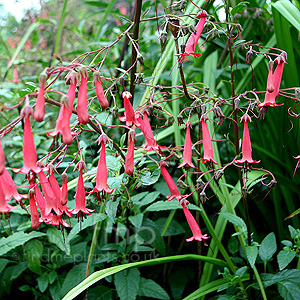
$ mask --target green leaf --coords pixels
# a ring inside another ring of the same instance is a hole
[[[239,278],[240,278],[244,275],[248,268],[249,267],[245,266],[240,268],[236,271],[235,275]]]
[[[117,292],[120,298],[120,300],[135,300],[138,292],[140,280],[140,273],[138,269],[134,268],[133,269],[125,270],[116,274],[114,278],[114,282],[116,287]]]
[[[107,181],[107,184],[109,188],[113,189],[115,188],[117,193],[119,193],[121,189],[122,185],[122,181],[123,181],[124,174],[122,174],[122,175],[114,177],[109,177]]]
[[[106,277],[117,273],[124,270],[136,267],[149,266],[171,262],[175,262],[179,261],[181,262],[185,260],[197,260],[211,263],[217,265],[221,267],[226,267],[227,263],[219,259],[214,258],[205,256],[190,254],[184,255],[177,255],[152,259],[144,261],[129,263],[112,267],[105,269],[100,270],[92,274],[82,282],[70,291],[68,293],[62,300],[69,300],[73,299],[83,291],[93,284]]]
[[[155,192],[147,193],[149,192],[145,192],[135,195],[132,197],[131,198],[132,201],[135,205],[142,206],[149,204],[153,202],[157,199],[160,194],[159,192]]]
[[[106,219],[108,217],[104,214],[95,214],[94,212],[94,214],[87,216],[87,218],[83,221],[85,222],[80,222],[75,225],[69,233],[66,239],[66,243],[68,243],[81,231],[87,228],[88,227],[92,226],[101,221]]]
[[[6,266],[9,262],[9,260],[2,258],[0,258],[0,273],[2,273],[2,272],[5,268]]]
[[[129,216],[129,218],[128,218],[131,223],[136,227],[138,228],[141,227],[144,215],[143,213],[140,213],[134,216]]]
[[[139,178],[141,183],[144,185],[149,186],[147,185],[152,185],[157,182],[159,178],[161,173],[159,169],[156,169],[151,172],[147,170],[141,171],[139,174]]]
[[[276,251],[277,249],[276,238],[274,233],[273,232],[269,234],[263,239],[263,240],[259,248],[259,255],[263,262],[265,263],[270,260]]]
[[[296,300],[300,299],[300,288],[296,285],[290,282],[282,282],[278,284],[278,290],[281,296],[284,300]]]
[[[223,216],[223,217],[231,223],[235,225],[236,226],[240,227],[244,232],[247,230],[247,227],[243,219],[237,216],[230,213],[220,213],[219,215]]]
[[[109,200],[107,203],[105,209],[105,211],[110,220],[114,223],[115,223],[116,216],[117,212],[118,204],[119,206],[120,199],[115,200],[117,201]]]
[[[41,292],[43,293],[47,288],[49,284],[49,280],[48,273],[44,273],[39,277],[37,278],[38,286]]]
[[[42,255],[43,251],[43,245],[40,241],[36,240],[33,240],[26,243],[25,248],[25,255],[27,262],[28,260],[28,265],[29,269],[35,273],[40,274],[42,273],[41,268],[41,263],[40,259]]]
[[[62,234],[62,232],[57,229],[53,228],[49,228],[47,231],[47,235],[50,242],[54,244],[64,252],[69,255],[70,255],[70,245],[69,243],[65,243],[64,238]]]
[[[293,260],[296,255],[296,252],[287,250],[282,250],[278,253],[277,258],[277,260],[279,267],[280,270],[282,270]]]
[[[168,300],[170,299],[169,295],[167,293],[161,286],[151,279],[141,278],[140,282],[140,286],[138,291],[138,295],[142,297],[147,297],[155,299]]]
[[[158,201],[155,203],[146,208],[146,211],[161,211],[177,209],[182,209],[182,208],[178,201],[172,200],[170,201]],[[201,209],[195,205],[191,204],[189,204],[188,207],[191,210],[196,210],[201,211]]]
[[[34,238],[44,236],[45,234],[46,233],[36,232],[32,232],[28,234],[27,234],[23,232],[18,232],[16,233],[15,233],[6,238],[1,238],[0,241],[0,254],[1,256],[5,254],[9,251],[21,245]]]
[[[232,16],[234,17],[236,13],[242,13],[247,5],[250,3],[248,2],[244,2],[246,1],[238,3],[238,5],[232,8],[231,13]]]
[[[251,245],[253,246],[246,246],[246,255],[251,267],[253,268],[258,254],[258,247],[255,245]]]
[[[76,265],[70,270],[66,276],[62,286],[61,293],[63,295],[64,295],[70,290],[80,283],[81,281],[85,279],[86,275],[86,263],[81,263],[77,265]]]
[[[288,227],[290,234],[291,238],[294,239],[299,239],[300,237],[300,230],[298,229],[296,229],[290,225]]]
[[[114,170],[112,171],[118,172],[122,165],[121,164],[119,160],[115,157],[111,155],[107,155],[106,158],[107,168],[110,170]]]

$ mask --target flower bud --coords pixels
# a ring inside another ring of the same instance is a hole
[[[168,21],[168,27],[172,34],[175,38],[178,36],[178,32],[180,28],[179,26],[180,22],[179,24],[179,19],[175,18],[170,18]]]
[[[61,98],[61,104],[65,106],[67,110],[68,109],[70,108],[69,101],[69,97],[67,95],[63,95]]]
[[[234,108],[232,109],[237,110],[239,108],[240,102],[240,97],[236,97],[234,100]]]
[[[253,54],[252,46],[251,45],[249,50],[246,54],[246,63],[248,64],[249,63],[250,64]]]
[[[300,99],[300,88],[296,88],[295,91],[295,96],[299,101]]]
[[[200,199],[201,203],[204,203],[206,201],[207,197],[205,192],[203,190],[200,194]]]
[[[178,179],[177,181],[177,185],[179,188],[186,189],[188,187],[182,180]]]
[[[180,125],[184,124],[183,117],[182,115],[178,115],[177,117],[178,125]]]

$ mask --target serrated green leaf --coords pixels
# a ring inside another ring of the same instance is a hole
[[[134,216],[129,216],[129,218],[128,218],[131,223],[136,227],[138,228],[141,227],[144,215],[143,213],[140,213]]]
[[[134,204],[140,206],[148,205],[149,204],[155,201],[158,197],[160,193],[159,192],[155,192],[147,193],[149,192],[144,192],[134,196],[131,198]],[[138,196],[141,195],[141,197]]]
[[[282,270],[293,260],[296,255],[296,252],[287,250],[282,250],[278,253],[277,258],[277,260],[279,267],[280,270]]]
[[[156,169],[151,172],[152,171],[145,170],[139,173],[139,178],[141,183],[144,185],[149,186],[147,185],[152,185],[157,182],[159,178],[161,173],[159,169]]]
[[[116,189],[117,194],[119,192],[120,192],[122,185],[122,183],[124,175],[123,173],[122,175],[114,177],[109,177],[107,181],[107,183],[108,187],[112,189]]]
[[[57,229],[53,228],[49,228],[47,231],[47,235],[50,242],[54,244],[64,252],[69,255],[70,255],[70,244],[64,241],[64,236],[63,238],[62,232]]]
[[[117,201],[109,200],[107,203],[105,209],[105,211],[110,220],[114,223],[115,223],[116,213],[117,215],[117,210],[120,200],[120,199],[115,200]]]
[[[268,234],[263,240],[259,248],[259,255],[263,262],[265,263],[270,260],[276,251],[277,249],[276,238],[274,233],[273,232],[269,234]]]
[[[245,266],[240,268],[236,271],[235,275],[240,278],[244,275],[248,268],[249,267]]]
[[[21,245],[34,238],[44,236],[45,234],[46,233],[36,232],[32,232],[28,234],[23,232],[19,232],[15,233],[6,238],[1,238],[0,241],[0,255],[4,255],[5,254],[9,251]]]
[[[40,259],[42,255],[43,251],[44,248],[42,243],[40,241],[36,240],[32,240],[25,244],[25,256],[28,263],[28,265],[29,269],[35,273],[40,274],[42,273],[41,268],[41,263]]]
[[[231,223],[235,225],[236,226],[240,227],[244,232],[247,230],[247,227],[243,219],[237,216],[230,213],[220,213],[219,215],[223,216],[223,217]]]
[[[278,285],[278,290],[281,296],[284,300],[296,300],[300,299],[300,288],[296,285],[290,282],[280,282]]]
[[[146,211],[161,211],[177,209],[182,209],[181,204],[180,206],[179,202],[174,200],[175,201],[158,201],[155,203],[154,203],[146,208]],[[201,209],[195,205],[191,204],[189,204],[188,207],[191,210],[196,210],[201,211]]]
[[[142,297],[147,297],[155,299],[168,300],[170,299],[169,295],[167,293],[161,286],[151,279],[141,278],[140,282],[140,286],[138,291],[138,295]]]
[[[251,245],[253,246],[246,246],[246,255],[251,267],[253,268],[255,264],[256,259],[258,255],[258,247],[255,245]]]
[[[116,274],[114,278],[114,282],[116,287],[117,292],[120,298],[120,300],[135,300],[139,289],[140,277],[140,273],[138,269],[134,268],[133,269],[125,270]]]

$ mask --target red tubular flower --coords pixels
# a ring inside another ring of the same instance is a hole
[[[23,154],[24,166],[20,169],[13,169],[14,172],[18,172],[23,174],[27,174],[31,171],[38,173],[42,170],[41,169],[37,164],[37,154],[34,142],[33,133],[32,135],[30,120],[30,116],[33,115],[33,111],[31,107],[27,104],[26,104],[22,110],[21,113],[21,117],[25,118],[23,141]]]
[[[18,78],[18,72],[16,68],[14,68],[13,71],[13,78],[12,82],[16,83],[20,83],[20,80]]]
[[[72,134],[70,126],[70,120],[72,113],[73,106],[76,92],[77,78],[77,73],[73,71],[69,74],[68,80],[70,80],[70,86],[66,96],[63,96],[61,101],[63,105],[61,106],[58,118],[56,122],[56,127],[54,131],[50,133],[47,132],[47,135],[53,137],[57,135],[57,134],[61,134],[63,143],[68,145],[72,144],[73,139],[72,138]]]
[[[128,134],[128,138],[129,142],[128,148],[125,160],[125,172],[129,175],[131,175],[134,171],[134,148],[135,136],[135,132],[134,130],[130,130]]]
[[[60,224],[65,227],[69,227],[69,225],[64,219],[63,220],[61,216],[53,215],[52,215],[48,222],[50,224],[55,226],[59,226]]]
[[[101,80],[100,75],[98,71],[97,71],[93,73],[95,88],[97,97],[101,107],[104,109],[108,107],[108,101],[105,96],[104,93]]]
[[[162,174],[167,185],[170,191],[171,195],[166,197],[169,201],[175,198],[179,201],[184,198],[186,197],[184,196],[182,196],[179,191],[175,183],[172,178],[168,172],[165,167],[167,166],[166,162],[162,161],[160,161],[159,165],[161,169]]]
[[[3,184],[1,180],[0,183],[0,213],[8,213],[10,210],[15,209],[18,207],[14,207],[8,204],[7,203],[5,196],[4,190],[3,188]]]
[[[259,163],[260,161],[261,160],[257,161],[252,159],[252,150],[249,132],[248,123],[249,122],[251,122],[251,119],[249,115],[248,114],[244,114],[241,119],[244,123],[243,139],[242,146],[242,159],[238,160],[235,160],[236,163],[244,163],[246,162],[251,164],[252,163]]]
[[[201,119],[202,127],[203,146],[204,152],[204,156],[202,159],[202,163],[211,162],[215,164],[219,164],[213,159],[213,148],[211,139],[208,127],[206,122],[208,119],[206,115],[203,115]]]
[[[39,216],[35,199],[35,193],[33,189],[29,191],[30,206],[31,220],[31,226],[33,229],[37,229],[39,226]]]
[[[188,242],[195,240],[200,241],[210,238],[207,234],[205,234],[203,235],[200,228],[198,224],[189,210],[186,206],[184,202],[181,203],[186,218],[193,235],[191,238],[186,239],[187,243]]]
[[[198,16],[200,19],[195,28],[196,33],[192,33],[189,38],[186,45],[184,53],[176,54],[176,56],[179,56],[179,63],[181,63],[184,58],[185,57],[190,55],[194,57],[199,57],[202,55],[199,53],[195,53],[195,49],[199,39],[202,33],[204,27],[207,14],[203,9],[198,15]]]
[[[40,210],[41,216],[41,217],[39,220],[40,224],[42,222],[47,222],[49,221],[52,214],[53,213],[49,213],[49,209],[47,209],[48,215],[45,214],[47,205],[46,203],[46,199],[45,199],[37,185],[34,186],[35,199],[38,206]]]
[[[2,175],[4,171],[5,167],[5,156],[1,142],[1,137],[0,139],[0,175]]]
[[[190,132],[191,124],[189,120],[185,125],[186,127],[186,134],[184,147],[183,156],[183,162],[177,167],[179,168],[183,167],[187,169],[191,168],[189,167],[196,168],[192,162],[192,156],[191,137]]]
[[[68,200],[68,185],[67,187],[68,180],[67,175],[64,171],[61,176],[62,176],[62,194],[61,203],[62,205],[66,205]]]
[[[270,72],[272,72],[271,66],[269,64],[269,72],[267,84],[267,91],[265,95],[265,99],[264,102],[259,104],[259,107],[270,107],[281,106],[284,104],[279,104],[275,103],[275,99],[278,98],[279,94],[280,83],[281,83],[284,66],[286,62],[287,57],[286,52],[282,52],[275,60],[276,63],[278,63],[273,75],[271,77]],[[273,82],[273,91],[272,88],[272,80]]]
[[[40,171],[38,174],[40,182],[41,187],[46,201],[45,214],[46,218],[52,211],[52,210],[59,216],[61,216],[63,212],[62,212],[60,208],[58,207],[60,203],[57,200],[49,182],[46,176],[43,171]]]
[[[2,185],[5,196],[6,201],[9,201],[12,197],[17,201],[19,201],[23,199],[28,197],[28,195],[25,195],[19,194],[16,188],[16,186],[14,182],[6,168],[4,168],[4,171],[2,175],[0,175],[0,180],[2,183]]]
[[[101,134],[101,135],[98,140],[99,143],[101,143],[100,157],[99,158],[97,170],[96,179],[96,184],[95,188],[91,191],[91,193],[104,191],[108,193],[114,192],[115,190],[116,189],[111,189],[107,187],[108,172],[106,162],[105,145],[108,140],[108,138],[106,134]]]
[[[84,124],[84,125],[88,123],[89,119],[87,104],[87,83],[88,73],[85,67],[81,67],[79,71],[79,73],[81,76],[81,80],[78,92],[77,112],[78,118],[79,123]]]
[[[39,122],[43,121],[45,113],[45,100],[44,93],[45,85],[47,78],[47,74],[45,69],[40,75],[39,78],[39,90],[37,98],[36,103],[34,114],[34,119],[38,122]]]
[[[85,204],[86,202],[85,191],[82,173],[84,168],[85,170],[86,168],[85,163],[82,161],[81,161],[76,165],[75,169],[77,166],[79,170],[79,174],[77,187],[75,197],[76,207],[72,210],[71,211],[72,214],[79,214],[80,217],[82,217],[84,213],[85,214],[91,215],[91,214],[94,210],[86,208]]]
[[[133,124],[137,126],[137,127],[141,126],[141,125],[138,120],[139,116],[140,116],[139,112],[135,113],[131,103],[129,100],[132,96],[130,92],[126,91],[122,93],[123,101],[124,99],[125,116],[123,117],[119,117],[119,120],[122,122],[126,122],[126,126],[130,126]]]

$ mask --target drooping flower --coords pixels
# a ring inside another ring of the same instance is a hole
[[[67,187],[68,179],[67,175],[64,171],[61,176],[62,176],[62,194],[61,203],[62,205],[66,205],[68,200],[68,185]]]
[[[5,167],[5,156],[2,145],[1,141],[1,137],[0,139],[0,175],[3,174]]]
[[[4,190],[3,188],[3,184],[1,180],[0,183],[0,213],[8,213],[10,210],[15,209],[18,207],[14,207],[8,204],[7,203],[5,196]]]
[[[46,217],[53,211],[59,216],[61,216],[63,212],[62,211],[59,207],[59,203],[60,204],[57,200],[49,182],[42,169],[38,174],[38,178],[39,176],[40,183],[46,202],[45,212],[44,212]]]
[[[129,142],[128,148],[125,160],[125,172],[129,175],[131,175],[134,171],[134,149],[135,135],[135,131],[131,129],[128,134],[128,138]]]
[[[82,176],[83,169],[86,169],[85,163],[82,161],[81,161],[74,167],[79,169],[79,171],[78,182],[75,197],[76,207],[72,210],[71,211],[72,214],[80,214],[81,218],[82,216],[82,214],[86,214],[90,215],[94,210],[86,208],[86,201],[84,184],[83,179],[83,174]]]
[[[70,225],[63,219],[61,218],[63,217],[53,214],[52,214],[49,219],[47,223],[48,223],[55,226],[60,226],[60,224],[65,227],[69,227]]]
[[[79,71],[79,73],[81,76],[81,80],[78,92],[77,112],[79,124],[80,123],[84,125],[88,123],[89,119],[87,104],[87,83],[88,73],[86,68],[85,67],[81,67]]]
[[[191,238],[186,239],[187,243],[188,242],[195,240],[200,241],[211,238],[206,234],[203,235],[200,228],[198,224],[189,210],[186,206],[184,202],[181,203],[186,218],[193,235]]]
[[[252,150],[250,137],[249,133],[248,122],[251,122],[251,119],[249,115],[248,114],[244,114],[241,119],[244,123],[243,139],[242,146],[242,159],[238,160],[235,160],[236,163],[244,163],[246,162],[251,164],[252,163],[259,163],[260,161],[261,160],[257,161],[252,159]]]
[[[13,78],[12,82],[16,83],[20,83],[20,80],[18,78],[18,72],[16,68],[14,68],[13,71]]]
[[[42,194],[40,190],[36,184],[34,187],[35,197],[35,199],[40,211],[41,215],[40,219],[39,220],[40,223],[45,222],[47,223],[50,219],[50,215],[52,215],[52,213],[49,213],[49,209],[47,209],[48,214],[46,216],[46,208],[47,206],[45,197]]]
[[[160,148],[168,148],[164,146],[162,146],[162,147],[157,144],[157,142],[154,137],[153,134],[150,123],[148,117],[146,109],[143,114],[143,120],[140,116],[138,120],[140,124],[140,128],[144,135],[146,139],[146,142],[143,147],[144,150],[149,151],[153,150],[154,151],[160,151]]]
[[[207,13],[203,10],[197,15],[200,19],[195,27],[195,29],[196,33],[192,33],[189,38],[186,44],[185,50],[183,53],[177,54],[175,55],[178,56],[179,56],[179,63],[181,63],[185,57],[190,55],[194,57],[200,57],[201,55],[201,53],[195,53],[195,49],[199,39],[202,33],[207,15]]]
[[[204,157],[201,159],[203,163],[211,162],[215,164],[219,164],[214,160],[213,155],[213,148],[211,138],[208,127],[206,122],[208,119],[209,118],[205,115],[204,114],[201,118],[202,129],[203,145],[204,153]]]
[[[132,97],[131,93],[127,91],[126,91],[122,93],[123,101],[124,99],[125,116],[123,117],[119,117],[119,120],[122,122],[126,122],[126,126],[132,126],[133,124],[137,126],[137,127],[141,126],[141,125],[138,120],[140,114],[139,112],[135,113],[131,103],[129,99],[130,98]]]
[[[29,192],[30,205],[31,221],[31,226],[33,229],[37,229],[39,226],[39,216],[35,199],[35,193],[33,189],[32,188]]]
[[[269,72],[267,84],[267,90],[265,96],[264,102],[259,104],[259,107],[270,107],[281,106],[284,104],[279,104],[275,103],[275,99],[278,98],[279,94],[280,84],[281,83],[284,66],[286,62],[287,56],[286,52],[282,52],[274,61],[278,64],[275,70],[273,75],[271,75],[272,69],[271,70],[272,65],[273,64],[269,65]],[[273,91],[272,88],[272,80],[273,82]]]
[[[186,127],[186,134],[184,147],[183,156],[183,162],[177,167],[179,168],[183,167],[187,169],[191,168],[189,167],[196,168],[192,162],[192,153],[191,140],[191,136],[190,132],[191,124],[189,120],[185,125]]]
[[[63,143],[68,145],[72,144],[73,139],[72,138],[72,134],[70,126],[70,120],[72,113],[73,106],[76,93],[77,78],[77,74],[75,71],[71,71],[69,76],[67,80],[71,81],[70,82],[70,86],[66,96],[63,96],[61,101],[62,103],[57,121],[56,122],[56,127],[54,131],[49,133],[47,131],[47,135],[53,137],[59,134],[61,134]]]
[[[167,164],[163,161],[160,161],[159,164],[161,171],[161,172],[168,187],[170,191],[171,195],[166,197],[169,201],[175,198],[179,201],[187,196],[181,195],[174,181],[166,169]]]
[[[98,71],[95,71],[93,75],[94,79],[95,88],[97,97],[101,107],[104,109],[108,107],[108,101],[105,96],[104,93],[101,80],[100,75]]]
[[[14,172],[18,172],[23,174],[27,174],[31,171],[38,173],[42,170],[41,169],[37,164],[37,154],[34,142],[34,140],[31,128],[30,120],[30,116],[34,115],[33,114],[33,109],[29,106],[28,102],[23,108],[21,111],[21,117],[25,117],[24,125],[23,146],[23,156],[24,166],[20,169],[13,169]]]
[[[103,133],[104,134],[101,134],[98,140],[98,141],[101,145],[100,156],[98,162],[96,177],[96,185],[92,191],[91,192],[91,193],[96,192],[100,192],[104,191],[108,193],[114,192],[115,190],[116,189],[111,189],[107,187],[108,172],[107,167],[106,160],[106,156],[105,145],[108,140],[108,139],[107,135]]]
[[[2,183],[2,185],[6,201],[8,201],[13,197],[16,201],[20,201],[24,198],[26,198],[29,196],[27,195],[19,194],[16,188],[16,186],[14,182],[6,168],[5,167],[2,175],[0,175],[0,180]]]
[[[37,98],[36,103],[34,114],[34,119],[38,122],[39,122],[43,121],[45,113],[45,99],[44,94],[45,88],[45,84],[48,76],[47,75],[46,70],[45,70],[40,74],[39,79],[39,90]]]

